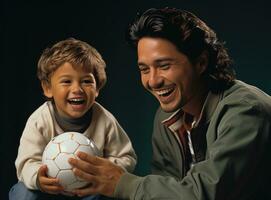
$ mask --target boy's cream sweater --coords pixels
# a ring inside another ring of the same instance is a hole
[[[20,141],[17,158],[15,164],[19,181],[23,181],[27,188],[32,189],[38,189],[36,182],[38,169],[41,167],[42,154],[45,147],[52,138],[64,132],[57,123],[54,116],[54,110],[51,102],[47,101],[36,110],[28,119]],[[104,157],[115,163],[130,172],[134,169],[136,162],[136,156],[131,143],[127,135],[112,114],[99,104],[96,101],[92,107],[93,111],[90,125],[83,134],[94,141],[98,148],[102,153]]]

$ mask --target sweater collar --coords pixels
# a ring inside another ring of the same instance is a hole
[[[54,112],[54,116],[57,123],[64,132],[71,131],[73,131],[83,133],[89,126],[91,122],[92,114],[92,109],[89,109],[82,117],[74,119],[66,117],[60,115],[57,110],[54,103],[52,101],[52,105]]]

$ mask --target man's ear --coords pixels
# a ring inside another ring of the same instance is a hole
[[[50,83],[46,81],[42,81],[41,85],[43,90],[44,95],[48,98],[52,98],[53,97],[51,89],[51,87]]]
[[[209,55],[208,51],[204,50],[198,58],[197,60],[196,67],[198,74],[202,74],[207,68],[209,63]]]

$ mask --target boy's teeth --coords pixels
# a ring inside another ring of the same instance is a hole
[[[83,103],[84,101],[84,99],[69,99],[68,101],[71,103]]]
[[[83,101],[83,99],[71,99],[70,101],[78,102],[79,101]]]

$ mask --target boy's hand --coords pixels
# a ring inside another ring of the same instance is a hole
[[[64,188],[59,184],[58,179],[54,178],[51,178],[47,176],[47,167],[48,166],[44,165],[39,168],[37,177],[38,179],[38,183],[41,191],[51,194],[58,194],[64,191]]]

